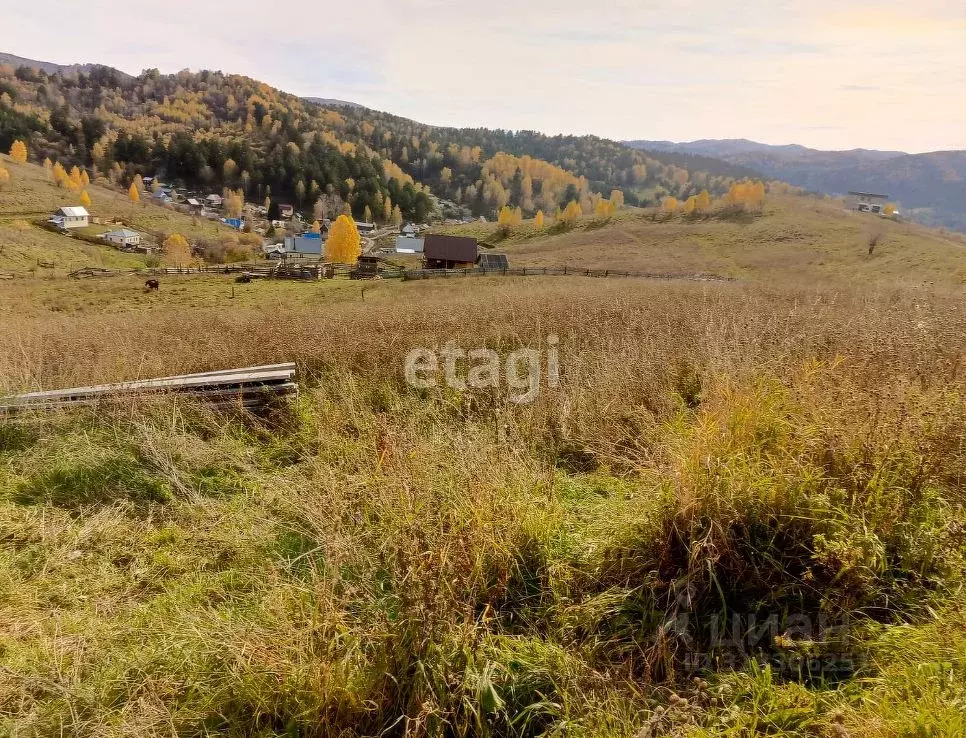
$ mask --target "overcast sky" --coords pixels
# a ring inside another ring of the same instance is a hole
[[[745,0],[739,3],[635,0],[494,0],[470,3],[457,0],[284,0],[280,2],[176,0],[162,2],[32,0],[6,16],[0,33],[0,51],[59,63],[99,62],[133,73],[155,66],[164,73],[208,68],[249,75],[296,94],[350,100],[432,124],[534,129],[550,133],[592,133],[616,139],[750,138],[770,143],[795,143],[834,149],[860,147],[914,151],[966,148],[966,2],[962,0],[882,0],[865,4],[838,0]]]

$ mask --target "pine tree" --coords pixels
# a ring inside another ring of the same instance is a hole
[[[325,257],[327,261],[332,263],[355,264],[361,252],[361,238],[354,222],[351,217],[344,214],[339,216],[331,226],[325,246]]]
[[[26,146],[23,141],[18,139],[13,142],[9,151],[9,156],[13,162],[19,164],[26,163],[28,159],[28,154]]]

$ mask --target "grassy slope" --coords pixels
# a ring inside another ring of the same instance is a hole
[[[660,735],[897,736],[962,734],[966,697],[966,620],[961,599],[944,595],[962,580],[962,470],[966,423],[961,361],[966,330],[957,291],[874,292],[623,280],[495,278],[365,285],[341,283],[237,285],[214,279],[164,280],[161,295],[136,296],[137,284],[119,279],[69,283],[24,279],[3,309],[31,301],[22,319],[1,324],[0,376],[6,386],[52,386],[289,359],[298,361],[304,394],[293,409],[263,424],[165,403],[0,422],[0,732],[22,735],[374,735],[408,726],[408,735]],[[709,683],[692,683],[680,660],[701,647],[660,625],[721,612],[766,615],[820,607],[851,612],[853,641],[844,644],[764,641],[767,656],[845,649],[864,664],[855,678],[828,688],[747,666],[703,672]],[[504,393],[412,392],[399,379],[408,348],[457,341],[465,348],[535,346],[551,331],[560,335],[565,383],[530,406],[514,407]]]
[[[54,185],[41,165],[34,164],[16,165],[5,155],[0,158],[11,175],[11,181],[0,193],[0,269],[18,273],[30,272],[44,274],[50,271],[36,267],[39,260],[56,263],[55,274],[84,266],[127,267],[143,265],[143,257],[122,253],[113,248],[84,242],[47,231],[33,225],[33,221],[47,217],[60,206],[79,204],[79,196]],[[210,237],[227,231],[226,227],[205,221],[194,222],[191,217],[146,202],[132,207],[127,194],[93,183],[87,190],[92,199],[91,214],[107,218],[120,218],[130,227],[155,236],[177,232],[192,238]]]
[[[966,278],[966,239],[955,234],[945,234],[910,223],[893,222],[878,217],[847,213],[833,203],[803,197],[782,196],[770,198],[762,215],[731,220],[688,220],[678,217],[666,223],[655,223],[641,211],[624,211],[605,226],[588,219],[571,231],[552,235],[539,235],[527,224],[497,246],[509,254],[513,266],[573,266],[667,272],[709,272],[746,279],[795,279],[930,282],[938,284],[961,284]],[[473,224],[456,230],[490,240],[496,228],[494,224]],[[868,253],[869,234],[879,232],[883,236],[872,257]]]

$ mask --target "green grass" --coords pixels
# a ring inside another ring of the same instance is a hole
[[[60,384],[290,359],[298,361],[302,391],[297,401],[262,418],[217,413],[170,399],[0,419],[0,733],[24,735],[290,735],[873,736],[958,735],[966,702],[962,455],[966,445],[966,395],[954,356],[964,328],[958,293],[811,289],[574,279],[495,279],[366,285],[344,283],[239,285],[232,299],[224,279],[165,280],[160,294],[147,296],[125,280],[13,283],[35,302],[20,321],[2,326],[4,382]],[[401,360],[413,345],[489,346],[503,353],[558,333],[565,383],[528,406],[513,406],[503,392],[414,391],[401,382]],[[837,632],[802,631],[800,618],[836,624]]]

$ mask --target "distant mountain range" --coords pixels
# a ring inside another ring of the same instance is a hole
[[[822,151],[794,144],[777,146],[741,139],[703,140],[683,143],[641,140],[624,142],[630,147],[646,151],[688,153],[716,158],[810,190],[836,195],[853,190],[882,192],[897,202],[905,215],[930,225],[947,227],[966,231],[966,151],[945,151],[920,154],[862,149],[843,151]]]

